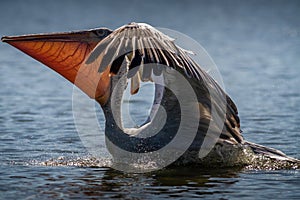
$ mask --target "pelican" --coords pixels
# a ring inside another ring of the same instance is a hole
[[[135,153],[143,153],[156,152],[168,144],[175,138],[182,120],[181,116],[184,112],[174,91],[181,87],[182,84],[174,74],[180,74],[189,85],[180,92],[188,90],[195,94],[195,99],[180,95],[192,110],[190,115],[186,114],[191,123],[196,120],[195,135],[186,132],[187,136],[191,140],[186,148],[174,162],[182,164],[191,163],[197,163],[203,165],[226,166],[251,164],[254,158],[262,157],[270,159],[298,163],[297,159],[290,157],[278,150],[246,141],[243,137],[237,107],[233,101],[212,77],[199,66],[190,56],[190,52],[176,45],[173,39],[147,24],[143,23],[129,23],[113,31],[107,28],[100,28],[89,30],[58,33],[25,35],[17,36],[2,36],[2,42],[8,43],[49,67],[78,87],[86,94],[100,104],[105,116],[105,134],[110,144],[116,145],[121,149]],[[120,107],[123,93],[130,82],[130,91],[132,95],[138,93],[141,82],[155,82],[155,88],[153,105],[147,121],[138,127],[132,128],[124,128],[122,124],[122,118]],[[156,126],[161,120],[160,108],[164,108],[165,120],[160,128]],[[122,157],[112,149],[108,151],[117,159]],[[156,130],[154,135],[146,136],[150,130]],[[208,150],[201,157],[199,152],[204,149]],[[181,136],[177,146],[186,139]],[[196,109],[200,112],[192,112]],[[154,81],[157,77],[159,81]]]

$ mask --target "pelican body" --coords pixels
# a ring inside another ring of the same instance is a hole
[[[41,62],[64,77],[79,88],[91,98],[98,102],[102,108],[106,119],[105,134],[108,139],[108,148],[113,157],[117,160],[123,157],[111,149],[109,144],[117,145],[122,150],[140,154],[158,151],[171,142],[180,128],[183,112],[179,101],[174,90],[182,86],[175,77],[176,73],[181,75],[189,85],[189,90],[195,94],[195,100],[189,102],[187,106],[191,105],[193,109],[198,111],[188,116],[191,122],[196,119],[195,135],[187,136],[192,138],[186,149],[174,163],[184,164],[189,163],[197,163],[202,165],[225,166],[252,164],[254,157],[261,156],[277,160],[282,160],[290,162],[300,162],[296,159],[292,158],[277,150],[245,141],[242,135],[237,107],[232,100],[211,76],[207,73],[189,56],[189,52],[176,45],[173,39],[164,34],[147,24],[141,23],[130,23],[113,31],[107,28],[101,28],[83,31],[15,36],[2,36],[2,41],[8,43]],[[130,81],[130,90],[132,95],[136,94],[139,90],[141,82],[152,81],[159,76],[159,80],[170,85],[169,88],[155,82],[155,92],[153,105],[148,120],[138,128],[123,128],[120,110],[122,94]],[[164,109],[166,120],[158,129],[156,124],[161,121],[160,107]],[[146,137],[140,135],[145,135],[155,129],[157,134]],[[199,156],[201,151],[206,151],[205,156]]]

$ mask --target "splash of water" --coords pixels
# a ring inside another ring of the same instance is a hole
[[[27,164],[31,165],[44,166],[48,166],[52,167],[55,166],[74,167],[99,167],[97,168],[106,167],[111,167],[112,163],[112,160],[109,158],[103,158],[101,159],[89,156],[77,157],[71,157],[59,156],[61,157],[53,158],[49,159],[45,161],[32,160]]]
[[[256,155],[244,149],[244,150],[238,153],[244,154],[239,159],[235,160],[228,161],[227,165],[221,167],[228,168],[241,168],[247,170],[300,170],[300,162],[294,162],[277,160],[273,159],[260,155]],[[55,167],[59,166],[66,167],[71,167],[106,168],[110,168],[114,165],[119,165],[119,167],[126,167],[128,164],[113,162],[112,158],[96,158],[91,156],[73,157],[69,157],[61,156],[56,158],[52,158],[44,161],[32,160],[26,163],[26,165],[44,166],[51,167]],[[188,164],[188,166],[199,166],[199,168],[208,169],[208,168],[216,170],[214,169],[220,168],[220,160],[216,159],[212,160],[212,158],[209,163],[206,159],[205,164],[201,163]],[[144,161],[141,163],[130,163],[131,167],[135,167],[138,171],[142,169],[155,168],[157,162],[149,160],[148,164],[146,166]],[[178,163],[174,165],[178,165]]]

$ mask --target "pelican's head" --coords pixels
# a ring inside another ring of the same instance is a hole
[[[97,45],[101,41],[113,32],[106,28],[99,28],[90,30],[57,33],[25,35],[17,36],[5,36],[1,38],[2,42],[8,43],[49,67],[64,77],[77,86],[90,97],[97,100],[101,104],[105,104],[108,98],[110,83],[110,76],[108,70],[101,73],[98,72],[99,65],[91,68],[83,68],[87,59],[92,51]]]

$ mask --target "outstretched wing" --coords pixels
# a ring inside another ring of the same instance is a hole
[[[130,55],[131,61],[129,67],[129,71],[144,64],[153,63],[160,64],[184,71],[186,75],[199,79],[201,78],[201,71],[199,67],[195,67],[196,63],[188,56],[185,50],[175,45],[173,39],[163,34],[147,24],[133,23],[123,26],[116,30],[98,44],[98,46],[94,49],[86,63],[88,64],[92,62],[102,54],[99,68],[99,72],[103,72],[109,66],[111,73],[116,74],[126,56]],[[149,80],[152,72],[156,75],[160,75],[162,71],[162,68],[149,67],[152,69],[147,69],[142,75],[142,80]],[[129,77],[133,76],[136,73],[129,73]]]
[[[139,67],[147,63],[160,64],[173,68],[183,74],[193,82],[197,86],[194,88],[199,88],[198,93],[199,106],[201,111],[204,115],[200,117],[211,120],[211,105],[214,104],[216,106],[217,112],[225,114],[225,118],[224,127],[222,132],[220,138],[233,143],[239,143],[243,141],[240,129],[240,125],[237,108],[231,99],[213,79],[205,71],[201,69],[199,65],[192,60],[187,51],[175,45],[174,40],[160,32],[154,28],[146,24],[136,23],[132,23],[119,28],[114,31],[108,36],[100,42],[87,59],[86,64],[89,64],[100,58],[98,72],[103,72],[109,68],[112,75],[117,74],[125,58],[129,60],[128,70],[129,70],[127,77],[131,79],[131,94],[138,92],[140,81],[150,81],[152,74],[159,76],[163,70],[160,65],[152,65],[142,68]],[[222,98],[227,102],[224,108],[217,105]],[[218,99],[213,99],[207,90],[214,91]]]

